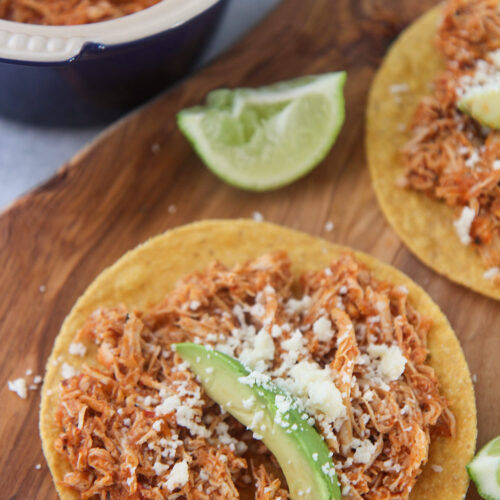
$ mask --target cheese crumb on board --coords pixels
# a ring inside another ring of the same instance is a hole
[[[325,223],[324,230],[327,232],[331,232],[334,228],[334,223],[332,221],[328,221]]]
[[[255,211],[254,211],[252,215],[253,220],[257,222],[261,222],[264,221],[264,217],[261,212]]]
[[[8,386],[9,390],[17,394],[20,398],[25,399],[27,398],[27,388],[26,381],[22,378],[17,378],[17,379],[10,381],[8,381]]]

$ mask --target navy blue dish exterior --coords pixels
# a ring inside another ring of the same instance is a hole
[[[119,116],[129,109],[143,102],[187,74],[214,32],[227,0],[220,0],[213,6],[182,24],[151,36],[127,43],[105,46],[87,42],[77,56],[67,61],[54,63],[38,63],[0,59],[0,114],[10,119],[51,126],[84,125],[109,121]]]

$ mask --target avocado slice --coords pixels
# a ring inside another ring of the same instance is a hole
[[[469,115],[479,122],[482,125],[496,130],[500,130],[500,87],[496,86],[492,87],[487,86],[483,89],[473,90],[465,93],[459,100],[457,104],[460,111]]]
[[[198,377],[208,396],[245,426],[253,430],[255,437],[259,437],[274,455],[281,467],[287,481],[292,500],[341,500],[340,488],[327,445],[314,427],[308,423],[309,416],[301,410],[297,400],[274,384],[267,375],[259,372],[250,372],[237,360],[227,355],[202,345],[193,343],[182,343],[174,345],[176,351]]]

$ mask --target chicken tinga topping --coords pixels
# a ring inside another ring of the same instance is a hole
[[[286,252],[275,252],[230,269],[217,263],[182,280],[163,302],[148,312],[128,311],[123,307],[95,311],[78,333],[75,342],[96,342],[100,367],[87,365],[61,382],[60,401],[56,414],[62,430],[55,446],[73,469],[64,476],[64,484],[78,491],[81,498],[139,498],[236,499],[249,494],[260,500],[285,499],[289,497],[286,483],[274,459],[260,440],[257,410],[252,430],[246,428],[206,396],[202,386],[172,346],[176,342],[196,342],[239,359],[251,372],[242,382],[251,385],[265,378],[297,398],[308,419],[322,435],[328,446],[346,499],[407,498],[428,457],[431,435],[454,436],[455,423],[432,368],[425,363],[431,320],[421,316],[408,299],[407,288],[376,280],[368,269],[348,253],[323,270],[306,272],[296,281]],[[283,412],[288,411],[289,399],[275,400]]]
[[[455,228],[457,236],[464,245],[472,245],[479,251],[486,269],[485,278],[494,280],[500,284],[500,139],[498,111],[500,104],[500,14],[497,0],[449,0],[444,8],[444,16],[437,33],[437,47],[444,59],[445,69],[435,80],[433,94],[422,98],[413,117],[411,139],[405,147],[403,153],[406,169],[402,184],[407,187],[422,191],[454,208],[456,212]],[[487,114],[496,110],[496,124],[492,123]]]
[[[21,23],[48,25],[74,25],[91,23],[113,19],[134,13],[152,6],[161,0],[0,0],[0,18]]]

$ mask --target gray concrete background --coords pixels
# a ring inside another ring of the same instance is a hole
[[[101,131],[105,126],[73,129],[69,128],[46,128],[13,122],[0,117],[0,209],[4,208],[22,194],[49,178],[61,164],[72,157],[74,153]],[[278,4],[279,0],[231,0],[225,13],[218,31],[203,57],[202,64],[209,61],[232,44],[244,33],[268,13],[272,8]]]

